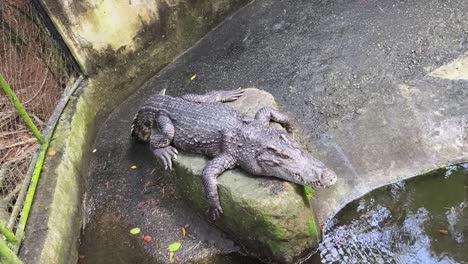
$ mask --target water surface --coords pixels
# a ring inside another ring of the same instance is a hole
[[[468,164],[450,167],[446,170],[439,170],[435,172],[391,185],[375,190],[362,198],[347,205],[327,226],[319,248],[320,252],[310,263],[320,262],[325,263],[468,263]]]

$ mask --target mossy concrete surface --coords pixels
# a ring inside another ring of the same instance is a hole
[[[191,8],[186,7],[180,11],[168,10],[167,20],[157,20],[172,26],[167,34],[155,32],[149,35],[145,45],[139,45],[131,55],[117,52],[106,53],[108,60],[104,60],[102,53],[88,57],[80,55],[82,47],[74,46],[70,36],[80,37],[74,29],[66,26],[68,19],[74,12],[65,12],[59,7],[66,2],[45,0],[42,2],[60,32],[83,68],[90,76],[81,86],[67,105],[54,133],[49,148],[55,150],[57,154],[46,158],[27,226],[25,232],[25,237],[19,255],[24,263],[76,263],[78,256],[78,247],[83,213],[82,202],[86,183],[85,177],[87,161],[86,154],[97,130],[105,117],[137,88],[145,81],[169,63],[179,54],[190,47],[224,17],[247,1],[208,1],[192,3]],[[205,18],[196,23],[191,19],[202,16]],[[71,1],[77,6],[82,5],[77,1]],[[156,40],[149,45],[151,39]],[[151,31],[151,25],[146,29]],[[118,18],[125,20],[124,16]]]
[[[168,53],[167,58],[171,59],[174,51],[179,52],[191,46],[191,40],[198,39],[231,11],[236,9],[249,1],[243,0],[220,0],[198,1],[163,0],[133,0],[129,1],[113,0],[73,0],[69,1],[53,0],[40,0],[84,73],[91,75],[103,68],[112,67],[124,63],[141,55],[142,50],[147,49],[161,48]],[[152,59],[165,61],[165,57],[152,57]]]
[[[312,210],[302,186],[269,177],[256,177],[247,174],[239,169],[224,172],[218,179],[218,186],[221,202],[224,212],[223,216],[214,223],[229,234],[231,238],[243,245],[246,251],[262,259],[278,262],[290,263],[304,253],[317,245],[319,238]],[[201,212],[206,212],[207,206],[201,178],[202,172],[207,160],[199,155],[192,155],[181,152],[175,162],[175,169],[171,176],[176,182],[176,186],[186,200],[192,204],[195,209]],[[264,91],[251,88],[246,90],[245,95],[237,101],[229,104],[240,112],[249,116],[253,116],[257,110],[264,106],[271,106],[277,108],[272,95]]]

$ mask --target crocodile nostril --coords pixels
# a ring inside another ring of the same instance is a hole
[[[326,186],[330,186],[336,183],[337,179],[337,177],[335,173],[331,170],[327,169],[325,169],[320,176],[320,180],[323,185]]]

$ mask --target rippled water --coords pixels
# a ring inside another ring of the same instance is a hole
[[[328,225],[324,234],[323,240],[319,247],[319,260],[315,259],[311,263],[321,262],[326,263],[468,263],[468,163],[460,166],[455,166],[426,175],[381,188],[346,206]]]

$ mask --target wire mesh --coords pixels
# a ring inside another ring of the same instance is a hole
[[[50,116],[68,84],[76,77],[72,62],[65,53],[56,47],[56,42],[48,30],[33,4],[27,0],[0,0],[0,71],[39,130],[44,129]],[[39,144],[3,92],[0,89],[0,219],[9,222],[11,212],[33,156]]]

